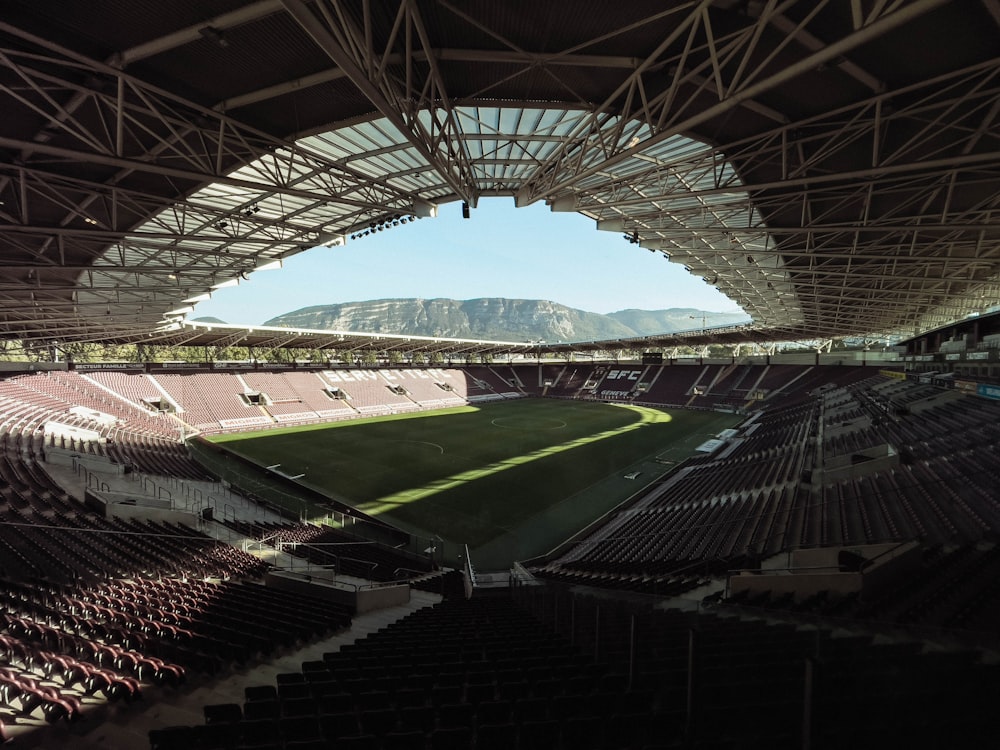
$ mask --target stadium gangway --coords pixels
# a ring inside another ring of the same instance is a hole
[[[958,628],[854,617],[841,614],[836,615],[820,612],[770,608],[741,603],[705,599],[697,603],[697,612],[730,615],[747,619],[778,621],[814,627],[817,632],[837,630],[872,636],[884,636],[896,642],[908,640],[915,642],[923,641],[947,649],[961,649],[976,648],[997,650],[997,638],[995,634]]]
[[[379,566],[378,562],[343,556],[333,555],[334,560],[333,564],[317,564],[305,558],[305,567],[314,569],[333,570],[335,576],[341,572],[343,562],[359,563],[363,566],[368,566],[367,578],[370,584],[374,579],[372,573]],[[310,542],[301,542],[297,541],[283,542],[279,540],[275,547],[278,552],[283,552],[286,547],[296,548],[300,546],[309,547],[315,547],[336,546],[346,544],[354,544],[349,542],[339,543],[324,543],[314,544]],[[294,561],[299,557],[292,553],[288,553],[292,563],[290,570],[294,570]],[[376,544],[373,542],[359,542],[359,544]]]
[[[513,561],[511,568],[511,585],[541,585],[537,578],[519,561]]]
[[[775,575],[793,575],[810,572],[846,572],[842,564],[807,566],[793,566],[789,564],[783,567],[769,567],[763,570],[760,566],[753,568],[728,569],[724,598],[729,598],[730,592],[729,588],[731,576],[747,573],[752,574]],[[873,557],[861,559],[858,563],[858,568],[855,572],[862,574],[884,560],[890,559],[898,554],[911,548],[915,542],[909,540],[897,542],[897,543]],[[792,554],[795,550],[789,550],[785,553],[790,562]]]
[[[415,577],[420,577],[436,571],[421,571],[413,569],[402,567],[397,567],[393,572],[393,576],[398,576],[402,572],[410,573],[414,575],[409,578],[405,579],[398,579],[401,580],[406,580],[408,581]]]
[[[306,567],[298,569],[278,567],[273,568],[273,571],[291,575],[301,578],[305,581],[312,582],[315,571],[331,569],[333,566],[310,565]],[[318,580],[322,583],[333,586],[344,590],[356,592],[363,588],[373,588],[379,585],[377,582],[366,584],[359,584],[348,581],[340,580],[335,577],[331,578],[322,578]],[[334,573],[336,577],[336,571]]]
[[[92,472],[74,458],[73,467],[78,476],[83,471],[86,489],[96,489],[101,492],[106,491],[110,491],[110,487],[107,482],[103,481],[96,472]]]
[[[356,585],[356,590],[373,590],[383,588],[388,588],[405,585],[409,586],[412,580],[411,578],[398,578],[386,581],[371,581],[367,583]]]

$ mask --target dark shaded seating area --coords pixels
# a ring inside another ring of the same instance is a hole
[[[317,565],[330,567],[340,573],[379,582],[407,580],[433,572],[437,567],[425,556],[418,555],[354,535],[344,530],[308,523],[268,523],[226,520],[224,524],[238,532],[259,540],[266,540],[273,545],[283,544],[284,551]]]
[[[317,661],[304,662],[301,673],[279,675],[276,685],[246,686],[243,706],[206,706],[206,725],[155,730],[150,737],[152,750],[179,749],[192,741],[205,748],[281,747],[392,748],[498,748],[519,749],[574,747],[639,748],[648,734],[627,729],[637,717],[660,717],[650,690],[630,690],[621,675],[609,670],[511,602],[508,590],[497,594],[451,599],[419,611]],[[226,728],[218,730],[220,716]]]
[[[1000,688],[1000,668],[985,653],[961,647],[931,647],[905,636],[890,638],[837,629],[837,622],[802,625],[746,616],[735,608],[655,609],[653,604],[600,598],[553,586],[524,586],[516,589],[515,601],[573,641],[611,674],[620,673],[636,692],[650,691],[657,712],[635,717],[629,730],[647,738],[641,747],[700,748],[933,748],[989,744],[1000,726],[992,706]]]
[[[643,602],[581,594],[561,585],[528,586],[445,602],[423,609],[319,660],[303,662],[300,672],[280,674],[275,683],[247,685],[242,704],[205,705],[203,725],[167,727],[150,732],[150,749],[335,748],[407,749],[466,748],[633,750],[702,749],[945,747],[988,745],[999,726],[991,707],[1000,688],[1000,667],[974,649],[927,647],[922,642],[739,615],[735,608],[665,609]]]
[[[551,580],[671,596],[700,586],[708,577],[733,569],[756,566],[763,558],[794,549],[916,540],[930,546],[996,543],[1000,529],[1000,503],[996,491],[1000,450],[1000,404],[972,396],[962,397],[922,384],[872,375],[804,398],[781,399],[745,421],[734,438],[710,456],[692,456],[628,506],[615,510],[603,525],[548,560],[533,563],[533,573]],[[898,459],[845,478],[821,473],[826,464],[874,446],[888,446]],[[891,405],[943,396],[950,399],[918,413],[900,412]],[[835,428],[861,419],[858,430],[846,432]]]
[[[1000,546],[981,542],[956,546],[933,545],[922,549],[922,564],[895,587],[863,597],[856,593],[837,595],[824,590],[800,600],[766,591],[753,595],[744,594],[729,596],[726,602],[760,610],[780,610],[803,615],[838,618],[882,624],[950,632],[967,642],[995,646],[997,642],[997,624],[1000,620]]]

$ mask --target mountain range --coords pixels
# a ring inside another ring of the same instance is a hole
[[[522,342],[527,340],[553,343],[600,340],[663,334],[709,326],[748,322],[746,314],[709,312],[691,308],[675,308],[659,310],[628,309],[606,314],[593,313],[545,300],[486,298],[464,300],[407,298],[350,302],[306,307],[269,319],[264,325],[281,327]]]

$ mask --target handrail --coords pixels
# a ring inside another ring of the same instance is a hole
[[[348,581],[344,581],[336,579],[316,578],[314,579],[308,570],[326,570],[328,566],[315,566],[300,570],[293,570],[292,568],[274,567],[271,572],[279,572],[305,578],[309,578],[311,582],[325,583],[337,587],[341,587],[345,589],[351,589],[356,592],[363,586],[368,584],[356,584]]]
[[[827,570],[842,572],[839,565],[796,566],[790,566],[761,569],[762,568],[744,568],[727,570],[728,575],[750,572],[764,573],[781,572],[787,572],[792,573],[800,571]],[[865,558],[858,571],[842,571],[846,572],[857,572],[864,573],[865,569],[869,568],[882,558],[897,552],[903,547],[913,542],[904,541],[896,544],[872,558]]]
[[[429,575],[438,571],[433,570],[419,570],[406,568],[402,567],[397,567],[393,572],[394,576],[402,571],[417,574],[418,576],[422,576]]]
[[[536,577],[519,561],[514,561],[511,566],[512,576],[512,582],[516,585],[532,584],[536,585],[539,583]]]
[[[861,572],[864,572],[864,569],[870,567],[878,560],[888,555],[892,555],[898,551],[904,546],[912,544],[912,540],[908,540],[899,542],[895,545],[872,558],[866,559],[864,563],[861,566]]]
[[[349,557],[335,556],[339,564],[341,562],[345,560],[360,563],[369,566],[368,571],[368,576],[370,580],[372,577],[372,572],[379,566],[377,562],[365,560]]]
[[[465,554],[464,557],[466,573],[473,588],[476,586],[476,577],[475,570],[473,566],[468,546],[469,545],[465,544],[463,546]]]
[[[664,571],[661,575],[670,575],[672,576],[686,571],[705,567],[706,568],[714,563],[725,562],[726,559],[721,557],[716,557],[711,559],[707,559],[697,560],[677,568],[674,568],[668,571]]]
[[[387,581],[371,581],[367,583],[357,585],[358,590],[367,590],[402,585],[410,585],[410,579],[403,578],[405,579],[395,579]]]
[[[831,565],[816,565],[812,566],[761,568],[753,568],[731,569],[727,570],[727,575],[746,573],[758,573],[762,574],[775,573],[793,573],[801,571],[825,571],[842,572],[839,565],[833,564]],[[856,571],[842,571],[845,572],[858,572]]]

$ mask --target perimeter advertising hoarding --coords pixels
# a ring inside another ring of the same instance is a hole
[[[892,378],[905,380],[907,376],[905,372],[893,370],[880,370],[878,374]]]
[[[993,399],[1000,400],[1000,386],[984,384],[978,384],[978,395]]]
[[[75,363],[73,368],[79,371],[109,371],[113,370],[120,371],[145,371],[145,364],[141,363],[133,363],[107,362],[105,363]]]

